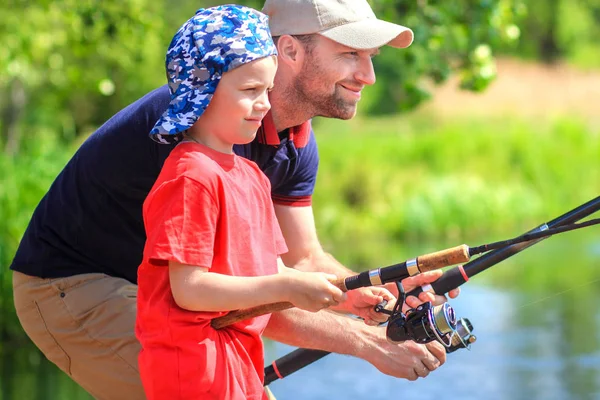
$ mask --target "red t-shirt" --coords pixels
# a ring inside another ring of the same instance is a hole
[[[218,331],[210,326],[210,320],[227,312],[193,312],[180,308],[174,301],[170,287],[168,260],[211,268],[210,272],[239,276],[257,276],[277,273],[276,258],[287,250],[273,210],[269,181],[254,163],[238,156],[221,153],[196,143],[184,142],[177,146],[168,157],[158,178],[144,203],[143,214],[147,236],[142,263],[138,271],[138,306],[136,334],[142,346],[139,361],[140,372],[148,400],[182,399],[265,399],[262,385],[264,362],[261,335],[271,316],[263,316],[240,322]]]

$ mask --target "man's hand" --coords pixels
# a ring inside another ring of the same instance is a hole
[[[353,290],[347,292],[347,300],[336,307],[330,307],[334,310],[353,314],[363,318],[366,324],[374,326],[382,322],[386,322],[388,318],[387,314],[375,312],[374,307],[385,299],[391,305],[395,304],[396,298],[388,290],[382,287],[366,287]]]
[[[399,343],[392,343],[387,340],[385,336],[385,328],[381,327],[370,327],[374,330],[374,334],[376,339],[374,345],[366,348],[359,357],[366,360],[384,374],[413,381],[420,377],[422,378],[428,376],[430,372],[435,370],[445,363],[446,359],[446,353],[444,347],[439,343],[434,341],[424,345],[418,344],[412,341],[407,341]]]
[[[351,355],[366,360],[383,373],[394,377],[412,380],[425,376],[445,363],[446,359],[445,349],[440,343],[433,342],[423,345],[410,341],[392,343],[387,340],[385,327],[367,326],[361,321],[334,313],[326,311],[315,313],[310,313],[294,308],[284,311],[273,313],[264,333],[266,337],[292,346],[317,349],[343,354]]]
[[[404,279],[402,283],[406,293],[407,293],[420,286],[432,283],[442,276],[443,272],[442,270],[437,270],[426,272]],[[435,305],[440,305],[447,301],[446,296],[440,295],[434,295],[431,293],[423,292],[420,293],[418,298],[413,296],[407,296],[406,301],[406,305],[410,308],[415,308],[419,305],[430,300]],[[455,298],[460,294],[460,289],[456,288],[448,293],[449,298]],[[393,293],[397,291],[393,285]],[[386,285],[387,288],[391,287]]]

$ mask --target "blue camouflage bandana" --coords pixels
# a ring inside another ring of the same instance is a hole
[[[167,78],[171,95],[171,100],[168,108],[150,132],[150,137],[157,142],[165,144],[177,142],[182,139],[182,133],[195,123],[207,107],[223,74],[251,61],[277,54],[268,26],[268,16],[250,8],[236,5],[224,5],[200,10],[178,30],[171,43],[167,52],[166,61]]]

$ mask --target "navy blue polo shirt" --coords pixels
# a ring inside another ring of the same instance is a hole
[[[86,140],[58,176],[35,210],[10,268],[26,274],[43,278],[63,277],[86,273],[101,273],[137,282],[137,269],[142,259],[145,236],[142,214],[142,205],[173,145],[158,144],[149,138],[148,134],[160,116],[167,108],[170,98],[167,85],[153,91],[116,114]],[[309,122],[277,134],[270,115],[266,116],[254,142],[234,146],[234,153],[256,162],[270,180],[272,187],[272,196],[275,203],[293,206],[310,205],[318,166],[318,154],[314,135]]]

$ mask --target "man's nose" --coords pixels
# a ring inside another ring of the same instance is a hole
[[[376,81],[376,76],[374,70],[373,63],[371,57],[369,57],[361,63],[359,69],[355,75],[355,78],[360,82],[365,85],[373,85]]]

